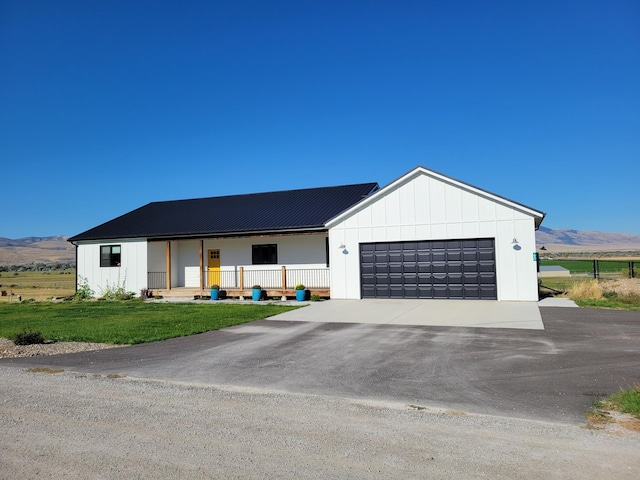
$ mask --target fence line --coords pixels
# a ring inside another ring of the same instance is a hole
[[[571,274],[589,276],[596,279],[604,277],[617,277],[640,278],[640,261],[634,260],[613,260],[591,259],[547,259],[541,261],[541,266],[559,266],[568,269]]]

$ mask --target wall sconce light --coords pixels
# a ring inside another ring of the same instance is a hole
[[[345,247],[344,243],[341,243],[339,247],[337,248],[341,249],[345,249]]]
[[[521,250],[522,247],[520,246],[518,241],[516,237],[514,237],[512,241],[513,249],[517,251]]]
[[[517,244],[519,243],[517,239],[517,238],[514,237],[511,243],[513,244]]]

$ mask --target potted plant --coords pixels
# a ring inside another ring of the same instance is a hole
[[[219,296],[219,291],[220,289],[219,285],[215,285],[215,284],[210,287],[210,292],[211,300],[218,300]]]
[[[296,292],[296,300],[299,301],[304,301],[306,297],[306,289],[305,285],[301,284],[297,284],[295,288]]]
[[[252,300],[255,301],[259,301],[261,298],[262,294],[262,290],[260,285],[254,285],[252,288]]]

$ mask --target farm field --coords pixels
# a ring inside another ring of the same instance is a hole
[[[74,270],[67,270],[65,271],[35,272],[0,272],[0,302],[8,302],[21,296],[23,301],[31,299],[40,300],[45,300],[56,297],[63,297],[73,295],[75,291],[75,285],[76,275]],[[10,294],[13,290],[14,296],[11,300]]]
[[[541,267],[548,266],[558,266],[569,270],[572,278],[581,277],[593,277],[594,273],[594,269],[597,269],[599,279],[627,278],[631,277],[630,270],[634,278],[640,278],[640,258],[635,258],[619,259],[613,260],[608,258],[604,260],[596,259],[597,265],[594,266],[594,259],[543,259],[540,263]],[[549,276],[544,276],[543,281],[548,281]]]

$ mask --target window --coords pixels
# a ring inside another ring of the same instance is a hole
[[[263,244],[261,245],[252,245],[252,264],[256,265],[259,264],[277,264],[277,244]]]
[[[112,245],[108,246],[100,246],[100,267],[119,267],[121,264],[121,245]]]

